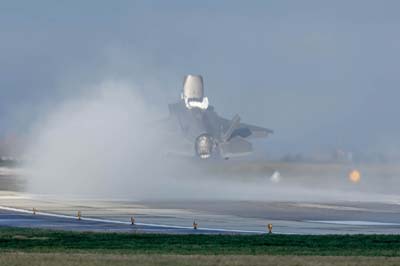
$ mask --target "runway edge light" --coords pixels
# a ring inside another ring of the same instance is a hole
[[[269,232],[267,233],[272,234],[273,225],[270,223],[267,225],[268,231]]]
[[[361,172],[359,170],[355,169],[353,169],[353,170],[349,172],[348,176],[349,180],[353,183],[359,183],[361,180]]]

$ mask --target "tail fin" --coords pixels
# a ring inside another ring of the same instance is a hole
[[[222,134],[222,140],[225,142],[229,140],[232,135],[234,131],[235,130],[239,127],[240,123],[240,119],[239,115],[236,114],[232,120],[230,125],[226,132]]]

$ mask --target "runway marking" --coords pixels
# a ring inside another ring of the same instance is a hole
[[[18,168],[16,168],[0,167],[0,176],[17,176],[22,175],[26,173],[27,172],[22,169]]]
[[[0,199],[5,200],[11,200],[26,199],[30,199],[29,197],[19,196],[6,195],[4,196],[0,196]]]
[[[368,209],[355,207],[342,206],[336,205],[321,204],[303,203],[296,203],[292,205],[303,208],[310,208],[329,209],[338,210],[351,211],[368,211]]]
[[[265,234],[267,231],[243,230],[222,229],[212,228],[200,228],[195,231],[202,231],[223,232],[238,233],[261,234]],[[103,219],[86,217],[81,217],[81,221],[91,221],[95,222],[108,223],[124,225],[131,225],[130,221],[125,222],[123,221]],[[194,230],[193,227],[180,226],[170,225],[157,224],[139,223],[135,223],[136,225],[143,226],[152,227],[176,229],[186,229]],[[37,210],[36,215],[51,217],[61,218],[77,220],[76,216],[67,215],[50,213],[38,211]],[[0,206],[0,210],[10,211],[15,212],[30,214],[33,212],[30,210],[21,209],[3,206]]]
[[[342,221],[334,220],[330,221],[324,220],[306,220],[303,222],[315,223],[330,224],[343,225],[347,225],[366,226],[400,226],[400,223],[390,223],[382,222],[362,221]]]

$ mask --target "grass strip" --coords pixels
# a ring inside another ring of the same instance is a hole
[[[18,228],[0,227],[0,252],[12,252],[16,251],[49,253],[54,252],[64,253],[89,252],[113,254],[169,254],[198,255],[230,255],[234,254],[247,255],[281,255],[334,256],[377,256],[396,257],[400,256],[400,235],[274,235],[181,235],[159,234],[111,233],[76,232]]]

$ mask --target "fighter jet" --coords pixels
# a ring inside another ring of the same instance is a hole
[[[232,120],[230,120],[220,117],[215,111],[213,106],[209,105],[209,100],[204,95],[203,77],[199,75],[187,75],[184,79],[182,92],[180,101],[169,105],[169,115],[168,122],[174,124],[174,128],[179,128],[178,132],[182,134],[184,139],[191,144],[193,156],[203,159],[216,158],[222,158],[227,159],[234,157],[250,154],[253,150],[252,145],[248,140],[254,138],[263,138],[268,136],[274,132],[265,128],[242,123],[239,115],[235,115]]]

